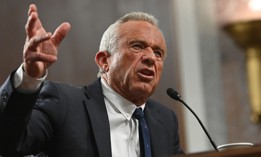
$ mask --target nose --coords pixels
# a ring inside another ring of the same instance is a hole
[[[155,63],[156,59],[156,57],[152,48],[151,47],[147,47],[146,51],[145,52],[142,57],[142,62],[147,65],[150,66],[151,66]]]

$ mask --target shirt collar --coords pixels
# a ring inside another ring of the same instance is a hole
[[[132,116],[132,115],[137,107],[137,106],[123,97],[118,93],[111,88],[107,83],[105,79],[101,78],[101,81],[103,92],[104,97],[107,98],[111,105],[113,105],[114,108],[116,108],[117,112],[121,113],[127,120],[130,120]],[[138,107],[141,107],[143,111],[145,107],[145,103],[142,105]]]

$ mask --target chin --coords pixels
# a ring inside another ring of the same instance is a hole
[[[149,96],[154,92],[154,88],[153,88],[149,85],[145,84],[147,85],[142,84],[144,85],[138,86],[133,88],[134,90],[133,91],[135,94],[136,95],[142,96],[143,95],[148,97]]]

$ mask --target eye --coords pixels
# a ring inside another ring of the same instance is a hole
[[[140,43],[133,43],[131,46],[132,48],[136,50],[140,50],[145,49],[145,45]]]
[[[160,50],[155,50],[154,53],[157,58],[163,58],[163,52]]]

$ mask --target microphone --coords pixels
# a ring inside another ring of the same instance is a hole
[[[216,144],[215,143],[210,136],[208,132],[203,124],[199,118],[196,114],[183,100],[179,93],[175,90],[171,88],[168,88],[167,90],[167,94],[173,99],[180,102],[186,107],[187,107],[190,112],[194,115],[200,124],[200,125],[203,129],[209,140],[213,147],[216,151],[219,151]]]

